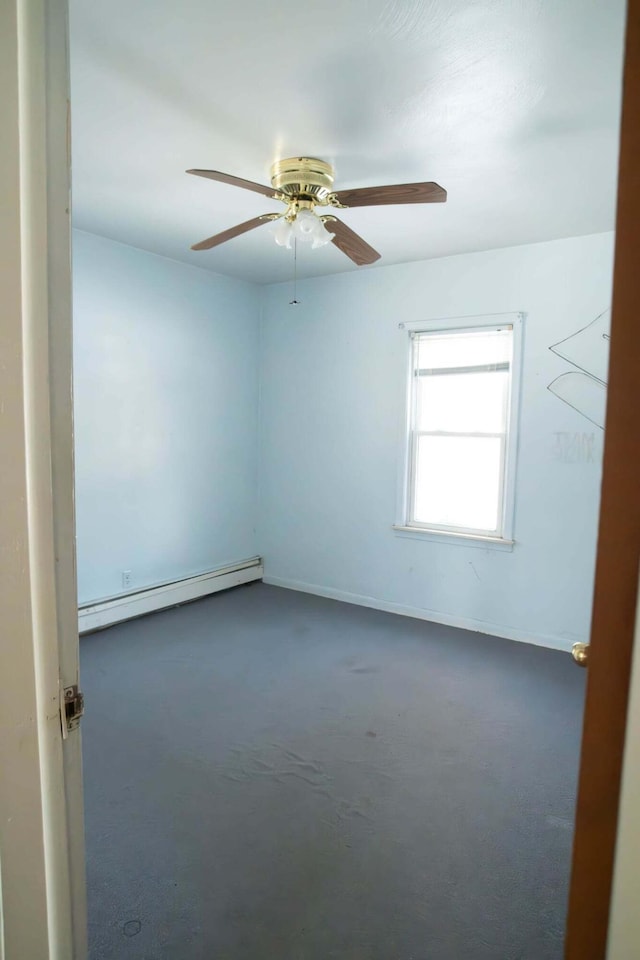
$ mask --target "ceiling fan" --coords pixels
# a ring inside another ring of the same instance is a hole
[[[447,192],[435,182],[427,182],[349,189],[333,192],[334,172],[330,164],[314,158],[300,157],[276,161],[271,168],[271,187],[217,171],[198,169],[190,169],[187,173],[250,190],[286,204],[286,211],[279,213],[268,213],[244,222],[193,245],[192,250],[207,250],[269,222],[280,221],[274,228],[275,241],[280,245],[290,247],[293,239],[311,243],[316,248],[330,241],[357,265],[371,264],[382,256],[349,227],[333,215],[333,210],[353,207],[402,204],[446,202]],[[316,208],[328,208],[326,213],[319,213]]]

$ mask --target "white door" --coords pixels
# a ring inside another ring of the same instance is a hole
[[[0,960],[85,960],[86,926],[80,732],[64,728],[64,689],[78,685],[78,645],[74,547],[72,418],[67,16],[66,0],[0,0],[0,89],[2,93],[0,152],[0,628],[0,919]]]

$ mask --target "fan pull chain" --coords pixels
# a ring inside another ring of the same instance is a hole
[[[293,288],[293,298],[290,302],[290,305],[297,305],[301,303],[297,298],[297,238],[294,237],[293,244],[294,242],[294,265]]]

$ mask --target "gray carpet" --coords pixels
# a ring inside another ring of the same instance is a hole
[[[84,739],[91,960],[561,960],[584,681],[568,655],[256,584],[87,636],[80,645],[85,699]]]

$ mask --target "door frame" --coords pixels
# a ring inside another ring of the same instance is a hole
[[[71,367],[71,305],[68,104],[68,40],[66,0],[4,0],[0,6],[0,85],[3,92],[3,135],[0,139],[0,288],[2,292],[0,415],[2,466],[0,473],[0,605],[3,615],[0,669],[4,687],[0,699],[0,762],[4,773],[0,785],[0,957],[9,960],[30,957],[45,960],[82,960],[86,955],[86,914],[79,730],[63,737],[61,706],[63,687],[77,683],[77,609],[74,548]]]
[[[71,129],[68,0],[44,0],[45,33],[46,177],[47,266],[48,278],[49,382],[51,449],[51,472],[60,687],[80,686],[76,548],[73,400],[73,345],[71,197]],[[87,920],[81,732],[77,727],[62,743],[63,775],[65,787],[73,960],[83,960],[87,953]]]
[[[591,633],[565,953],[566,960],[603,960],[606,956],[618,820],[622,768],[627,724],[629,684],[635,632],[640,546],[640,294],[638,259],[640,248],[640,22],[640,0],[628,0],[619,167],[608,392],[600,512]]]

